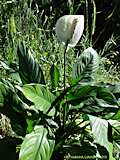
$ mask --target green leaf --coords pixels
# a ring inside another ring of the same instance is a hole
[[[90,114],[103,114],[109,113],[113,112],[111,113],[117,112],[119,108],[115,97],[108,89],[103,86],[94,84],[92,83],[78,83],[80,84],[76,86],[71,89],[67,95],[67,103],[70,104],[71,104],[70,109],[71,110],[78,111]]]
[[[119,93],[120,95],[120,83],[116,83],[118,84],[110,84],[107,86],[112,93]]]
[[[5,115],[10,118],[11,122],[12,128],[18,135],[20,135],[24,136],[26,131],[26,127],[27,127],[25,116],[26,112],[26,106],[28,106],[24,103],[22,101],[14,92],[12,84],[8,83],[8,82],[7,80],[5,84],[1,82],[0,83],[0,112],[4,114]]]
[[[7,97],[9,89],[7,86],[0,82],[0,107],[4,107],[5,97]]]
[[[55,97],[45,86],[38,84],[27,84],[22,87],[18,86],[16,86],[17,88],[18,89],[24,94],[27,99],[34,103],[36,108],[41,111],[45,114],[46,114],[47,110],[50,108],[51,104],[55,99]],[[55,111],[54,107],[51,111],[50,113],[49,111],[49,116],[53,116],[55,112]]]
[[[50,75],[51,79],[52,89],[56,89],[56,88],[58,85],[60,78],[60,73],[58,68],[57,65],[53,64],[51,67],[50,71]]]
[[[29,134],[27,134],[21,146],[20,154],[19,156],[19,160],[50,160],[52,153],[54,148],[55,142],[53,139],[49,139],[48,137],[48,133],[47,129],[42,126],[37,126],[33,129],[35,130]]]
[[[97,89],[97,97],[100,99],[102,99],[112,105],[117,105],[117,101],[116,98],[112,92],[110,92],[110,90],[105,87],[99,86]]]
[[[45,81],[43,73],[41,68],[37,61],[35,60],[34,59],[30,51],[31,50],[26,49],[28,48],[26,47],[24,42],[21,42],[18,47],[18,51],[17,54],[18,52],[19,62],[19,71],[21,79],[24,84],[29,83],[36,83],[45,84]]]
[[[112,127],[113,126],[120,134],[120,122],[116,120],[108,120],[108,121]]]
[[[72,89],[71,90],[67,96],[67,100],[70,104],[74,105],[78,105],[79,104],[90,97],[91,96],[93,95],[90,95],[94,93],[92,92],[96,89],[94,87],[86,83],[84,83],[79,85],[78,85]]]
[[[119,154],[120,153],[120,144],[118,144],[118,143],[114,142],[114,145],[117,150]],[[117,159],[117,157],[116,158]],[[118,155],[119,156],[119,155]],[[119,157],[118,158],[119,158]]]
[[[94,97],[90,97],[88,98],[80,103],[80,104],[75,106],[71,105],[70,108],[70,110],[76,111],[74,110],[81,112],[94,115],[103,115],[113,112],[111,113],[117,112],[115,111],[119,109],[118,108],[114,106],[107,104],[104,100],[98,99]]]
[[[116,83],[118,84],[108,84],[107,86],[108,88],[116,97],[118,100],[120,97],[120,83]]]
[[[82,75],[84,78],[82,79],[88,80],[86,81],[91,80],[92,76],[92,75],[96,70],[98,67],[99,62],[99,58],[97,52],[92,48],[90,47],[86,49],[79,57],[73,67],[73,82],[77,80],[75,79],[79,79]]]
[[[26,117],[27,126],[28,124],[27,129],[27,133],[29,133],[33,131],[34,121],[27,118]]]
[[[0,61],[0,63],[5,70],[11,70],[11,69],[8,64],[7,64],[4,62]]]
[[[107,121],[103,119],[93,116],[89,115],[90,122],[92,130],[92,132],[94,136],[95,142],[101,145],[102,146],[104,146],[107,150],[109,154],[109,159],[111,160],[115,160],[112,155],[113,149],[113,145],[112,143],[108,141],[108,133],[109,135],[108,131],[109,127],[108,129],[109,126]]]
[[[118,111],[113,117],[114,120],[119,120],[120,118],[120,108]]]

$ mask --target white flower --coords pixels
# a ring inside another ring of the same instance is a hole
[[[58,19],[57,23],[56,24],[56,34],[59,40],[64,44],[66,44],[68,41],[68,47],[73,47],[77,44],[79,40],[82,35],[84,28],[84,16],[82,15],[66,15]]]

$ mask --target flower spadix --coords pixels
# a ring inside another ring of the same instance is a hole
[[[66,15],[61,17],[60,17],[57,22],[56,25],[56,34],[59,40],[60,41],[64,44],[68,43],[68,47],[73,47],[77,44],[79,40],[82,35],[84,28],[84,16],[82,15]]]

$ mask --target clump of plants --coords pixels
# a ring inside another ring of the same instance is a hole
[[[5,75],[10,75],[3,78],[1,76],[0,85],[0,112],[8,117],[9,117],[11,125],[9,128],[13,130],[11,135],[6,135],[8,140],[4,139],[5,135],[1,138],[5,144],[10,140],[12,144],[13,142],[15,147],[17,146],[17,151],[20,160],[37,160],[76,159],[107,159],[114,160],[118,155],[120,148],[119,136],[120,130],[119,125],[120,107],[120,83],[114,85],[102,82],[94,82],[93,75],[97,70],[99,66],[99,57],[96,51],[92,47],[88,47],[73,59],[71,70],[67,72],[67,61],[69,56],[69,47],[74,47],[78,42],[83,32],[84,26],[84,16],[72,15],[67,16],[67,15],[58,19],[56,26],[56,33],[58,38],[64,45],[63,56],[63,60],[61,64],[54,60],[46,74],[44,69],[42,67],[46,62],[42,65],[34,57],[34,53],[27,46],[24,41],[20,41],[17,48],[18,63],[11,66],[3,62],[1,64]],[[44,75],[50,75],[47,77]],[[113,152],[115,149],[117,152]]]

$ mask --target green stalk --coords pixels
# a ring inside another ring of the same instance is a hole
[[[64,92],[66,88],[66,55],[68,44],[68,40],[65,45],[64,54],[64,77],[63,81],[64,87]],[[67,108],[66,103],[63,107],[63,130],[65,125],[66,120],[67,110]],[[66,98],[65,96],[65,99],[67,102]]]
[[[65,92],[66,84],[66,80],[65,82],[66,78],[66,53],[68,45],[68,40],[65,45],[64,54],[64,77],[63,82],[64,86],[64,90]]]
[[[96,20],[96,7],[95,0],[93,0],[93,9],[92,22],[92,36],[95,32]]]
[[[89,33],[88,21],[88,17],[89,19],[88,14],[88,2],[89,1],[85,0],[85,11],[86,9],[85,13],[86,11],[85,16],[86,22],[85,26],[86,32],[87,38]]]

